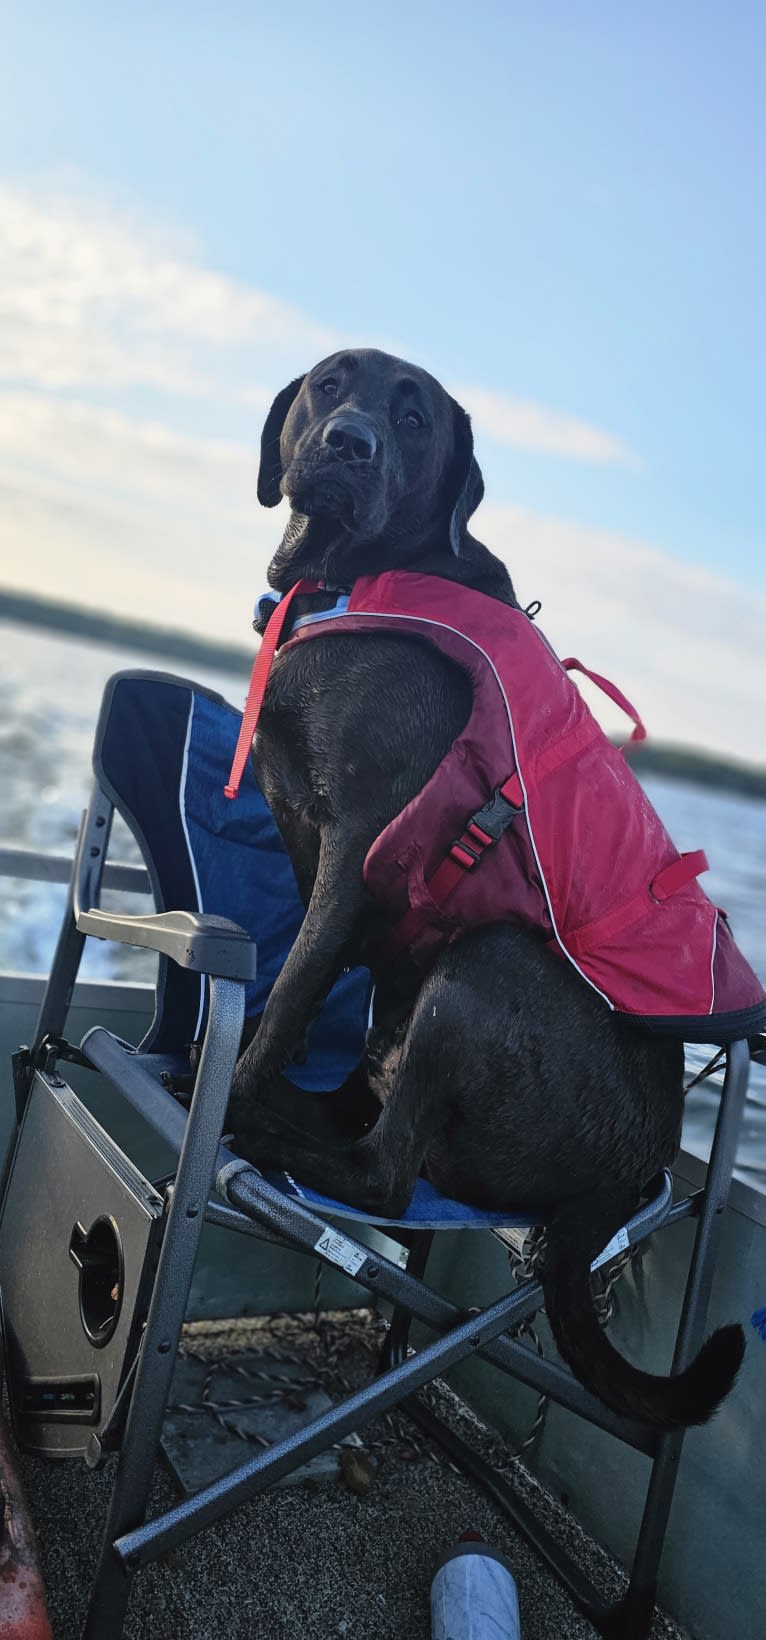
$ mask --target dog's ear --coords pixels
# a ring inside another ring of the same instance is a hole
[[[258,501],[265,507],[274,507],[282,500],[280,485],[283,475],[280,454],[280,438],[288,412],[301,387],[305,377],[301,376],[290,383],[277,394],[266,419],[261,438],[261,455],[257,488]]]
[[[452,549],[456,556],[460,555],[465,537],[468,521],[482,500],[484,493],[484,484],[482,474],[474,454],[472,429],[469,416],[455,400],[451,398],[454,432],[454,451],[448,484],[448,502],[451,506],[449,526],[449,538]]]

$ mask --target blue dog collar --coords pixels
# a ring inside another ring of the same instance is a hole
[[[344,590],[329,588],[325,590],[336,592],[336,603],[328,608],[301,616],[292,623],[290,630],[294,631],[314,623],[327,620],[346,613],[348,608],[350,593]],[[258,597],[254,606],[254,615],[253,626],[260,627],[267,621],[282,600],[284,594],[268,589]]]

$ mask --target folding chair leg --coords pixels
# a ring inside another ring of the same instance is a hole
[[[411,1310],[399,1305],[393,1308],[390,1324],[381,1350],[377,1369],[379,1374],[399,1365],[406,1357],[412,1318]],[[408,1274],[421,1281],[424,1275],[434,1237],[433,1230],[410,1231],[409,1238],[409,1251],[406,1268]]]
[[[748,1085],[750,1058],[747,1042],[741,1041],[729,1045],[724,1085],[709,1161],[705,1186],[698,1200],[697,1225],[672,1369],[680,1373],[691,1361],[703,1344],[717,1249],[729,1193]],[[611,1610],[588,1615],[602,1634],[618,1640],[642,1640],[648,1631],[656,1595],[657,1576],[676,1482],[685,1432],[681,1430],[662,1437],[654,1460],[628,1590],[623,1600]]]
[[[483,1487],[531,1544],[605,1640],[646,1640],[654,1611],[658,1573],[677,1477],[684,1436],[683,1429],[660,1437],[654,1458],[628,1588],[621,1601],[606,1606],[592,1582],[503,1478],[416,1397],[400,1403],[407,1414]],[[723,1212],[727,1202],[747,1089],[750,1059],[747,1042],[735,1042],[728,1047],[726,1075],[704,1190],[700,1192],[696,1208],[697,1226],[671,1370],[679,1373],[692,1361],[703,1341]],[[405,1357],[409,1328],[409,1314],[395,1309],[383,1353],[386,1366]],[[421,1263],[413,1272],[422,1275],[428,1254],[414,1238],[410,1257]]]
[[[210,1018],[170,1207],[103,1542],[83,1640],[120,1640],[134,1574],[113,1553],[115,1540],[144,1521],[187,1302],[217,1156],[244,1019],[244,986],[238,982],[211,979]]]

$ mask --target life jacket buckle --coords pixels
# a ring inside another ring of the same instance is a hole
[[[524,809],[523,791],[518,774],[514,772],[502,785],[497,787],[487,803],[470,818],[462,835],[454,841],[449,850],[449,857],[465,870],[473,870],[488,847],[499,841],[514,820]]]
[[[491,842],[497,842],[514,820],[524,809],[523,793],[518,775],[514,773],[503,785],[496,788],[491,799],[472,817],[467,828],[468,835],[473,835],[473,827],[482,839],[487,838],[486,846]]]

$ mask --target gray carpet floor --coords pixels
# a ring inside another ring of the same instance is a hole
[[[430,1640],[429,1589],[439,1557],[467,1530],[476,1530],[508,1556],[518,1585],[523,1640],[590,1640],[594,1631],[495,1505],[399,1413],[365,1426],[350,1457],[329,1476],[269,1491],[136,1576],[125,1633],[129,1640],[337,1640]],[[219,1447],[222,1471],[249,1451],[239,1432],[248,1416],[218,1396],[219,1362],[274,1356],[299,1361],[310,1378],[329,1393],[367,1380],[380,1344],[380,1324],[367,1312],[328,1317],[317,1330],[309,1318],[285,1317],[253,1322],[197,1323],[185,1329],[183,1348],[193,1361],[207,1364],[207,1407],[183,1416],[199,1419],[200,1438]],[[19,1462],[37,1529],[55,1640],[75,1640],[81,1633],[116,1459],[94,1473],[79,1462],[52,1463],[24,1455]],[[502,1467],[504,1474],[556,1535],[566,1541],[609,1597],[619,1593],[624,1578],[607,1554],[585,1536],[573,1518],[444,1387],[436,1384],[427,1396],[448,1421]],[[158,1468],[153,1488],[152,1513],[178,1497],[177,1486],[166,1471]],[[651,1640],[684,1640],[683,1631],[658,1612]]]

